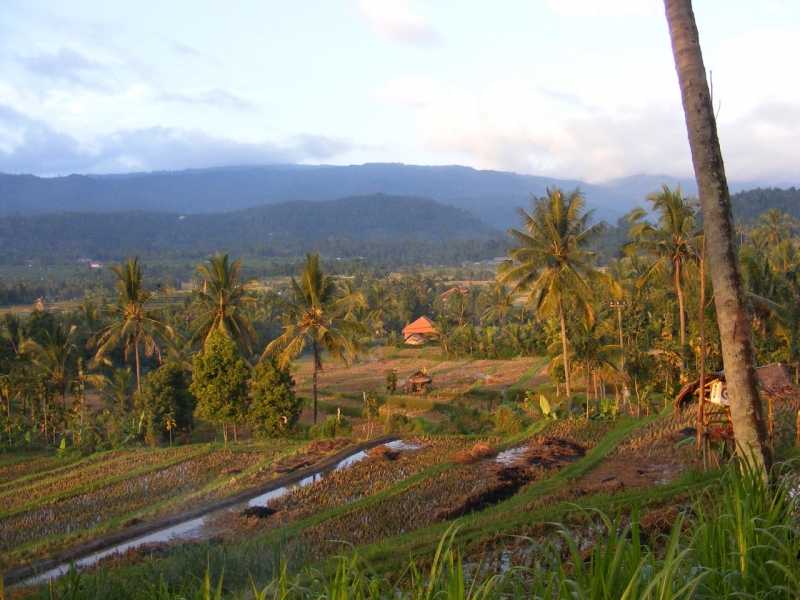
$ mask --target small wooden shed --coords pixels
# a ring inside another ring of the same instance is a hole
[[[418,371],[406,379],[404,390],[407,393],[412,393],[428,391],[432,385],[432,378],[422,371]]]

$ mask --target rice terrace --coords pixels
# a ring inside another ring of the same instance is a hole
[[[5,0],[0,8],[0,473],[0,600],[451,600],[629,600],[800,599],[800,212],[797,80],[800,16],[796,0],[764,3],[669,0],[554,0],[493,5],[405,0],[207,3],[102,3]]]

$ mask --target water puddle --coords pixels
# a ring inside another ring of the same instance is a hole
[[[230,513],[241,513],[251,507],[268,507],[270,502],[287,494],[296,489],[304,487],[321,480],[332,472],[345,469],[365,459],[368,455],[366,451],[360,451],[340,461],[333,469],[315,473],[289,486],[281,487],[245,501],[218,510],[212,511],[204,515],[148,534],[78,560],[73,563],[76,567],[92,566],[102,559],[115,554],[122,554],[128,550],[151,544],[210,539],[216,530],[213,525],[220,517]],[[57,578],[67,573],[70,568],[70,564],[64,564],[26,580],[21,584],[26,586],[33,585]],[[423,445],[410,443],[400,440],[384,444],[390,449],[396,451],[409,451],[419,449]]]
[[[523,460],[530,447],[526,445],[509,449],[499,453],[495,458],[495,462],[496,462],[505,466],[511,466]]]

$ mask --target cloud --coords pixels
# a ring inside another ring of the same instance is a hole
[[[583,18],[595,18],[602,17],[617,18],[631,16],[651,15],[655,13],[663,13],[663,6],[656,0],[547,0],[547,5],[553,13],[561,17],[572,18],[576,17]]]
[[[441,42],[441,36],[439,32],[426,18],[415,12],[410,8],[406,0],[359,0],[359,6],[362,16],[374,32],[395,43],[420,47],[431,47],[437,45]]]
[[[156,97],[156,100],[192,105],[201,105],[238,110],[255,110],[254,105],[250,102],[229,92],[218,89],[193,94],[179,93],[163,93]]]
[[[56,52],[45,52],[30,56],[22,56],[18,57],[23,66],[36,76],[65,81],[90,87],[99,88],[103,87],[99,82],[92,80],[93,73],[104,72],[107,68],[102,64],[89,58],[80,53],[68,48],[61,48]]]
[[[458,156],[466,163],[476,167],[598,182],[638,173],[652,174],[663,173],[685,176],[693,174],[683,114],[679,106],[665,102],[641,102],[624,106],[590,104],[587,99],[572,95],[565,97],[525,80],[495,78],[481,82],[473,89],[446,83],[430,76],[395,78],[373,93],[377,98],[400,105],[414,116],[419,142],[429,151]],[[800,135],[800,102],[764,103],[737,119],[720,124],[720,135],[729,179],[757,178],[763,174],[779,181],[800,180],[800,147],[795,143]]]
[[[45,123],[28,117],[7,107],[0,106],[0,136],[13,140],[12,145],[0,146],[0,171],[8,173],[31,173],[39,175],[54,175],[74,173],[112,173],[159,170],[176,170],[227,165],[321,162],[347,152],[353,147],[348,140],[309,135],[293,135],[282,143],[269,142],[247,143],[211,136],[201,131],[162,127],[154,127],[116,132],[95,138],[88,143],[81,143],[71,136],[58,132]]]

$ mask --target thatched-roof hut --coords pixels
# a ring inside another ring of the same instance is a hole
[[[800,391],[793,383],[785,366],[781,363],[774,363],[757,368],[757,372],[761,394],[775,402],[792,401],[800,401]],[[680,411],[694,398],[700,385],[699,380],[686,384],[675,397],[675,408]],[[707,374],[705,383],[708,389],[714,382],[725,382],[725,371],[720,371]]]
[[[432,385],[432,379],[428,375],[421,371],[418,371],[406,379],[404,390],[408,393],[412,393],[429,390]]]

